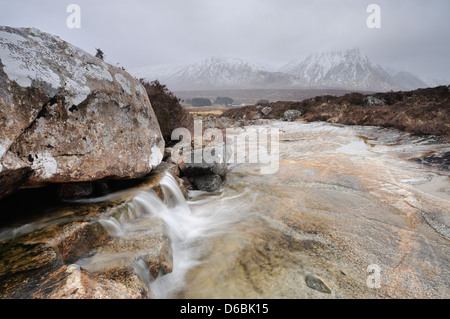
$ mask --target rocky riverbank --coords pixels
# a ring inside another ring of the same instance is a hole
[[[140,224],[133,230],[133,221],[139,217],[133,203],[134,197],[142,191],[152,191],[162,196],[160,181],[167,173],[176,174],[180,171],[175,165],[162,163],[145,179],[134,188],[117,193],[113,196],[79,202],[66,203],[65,207],[60,207],[44,212],[35,211],[33,221],[19,226],[12,225],[8,228],[3,228],[0,234],[0,295],[4,298],[145,298],[153,296],[147,286],[160,274],[169,273],[172,269],[172,260],[170,244],[164,225],[160,219],[153,217],[147,219],[144,226]],[[84,269],[76,261],[100,253],[105,253],[120,252],[121,259],[115,263],[110,262],[108,267]],[[121,223],[129,224],[128,237],[117,237],[113,226]],[[140,278],[134,268],[140,263],[144,273]],[[179,186],[183,187],[180,179]]]
[[[172,255],[170,241],[162,219],[142,212],[136,198],[141,192],[155,194],[153,200],[170,202],[170,194],[164,196],[160,182],[167,174],[174,177],[177,189],[187,196],[183,183],[198,190],[216,191],[222,186],[227,170],[226,164],[188,164],[163,162],[164,146],[174,128],[185,125],[192,129],[192,116],[181,108],[177,99],[163,85],[138,81],[121,68],[114,67],[55,36],[33,29],[0,27],[0,179],[0,208],[4,222],[1,226],[0,239],[0,295],[4,298],[152,298],[150,283],[158,277],[172,271]],[[149,97],[155,102],[157,115],[153,110]],[[180,169],[185,180],[180,179]]]

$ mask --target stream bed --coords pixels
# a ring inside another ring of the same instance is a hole
[[[148,270],[142,260],[135,260],[134,269],[156,298],[448,298],[450,294],[450,172],[426,165],[411,160],[429,154],[450,151],[450,145],[431,137],[423,138],[388,129],[315,123],[270,121],[267,125],[280,131],[280,158],[278,171],[273,174],[261,175],[259,164],[232,164],[224,186],[214,194],[190,190],[188,200],[184,199],[174,179],[166,176],[161,182],[164,195],[162,200],[155,193],[146,191],[136,192],[132,205],[134,218],[119,225],[102,224],[115,237],[133,238],[128,234],[137,230],[141,233],[152,217],[162,219],[169,242],[173,265],[171,271],[156,273],[156,278],[147,278]],[[117,255],[106,258],[102,255],[88,254],[70,262],[93,272],[117,259]],[[33,230],[32,222],[26,225]]]

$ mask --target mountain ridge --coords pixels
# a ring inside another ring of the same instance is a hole
[[[312,53],[303,60],[289,62],[277,69],[271,70],[263,65],[249,62],[243,59],[230,57],[211,57],[189,65],[174,64],[130,69],[130,73],[138,78],[142,78],[148,81],[158,80],[168,86],[171,90],[180,91],[230,89],[339,89],[361,91],[375,91],[384,92],[392,90],[411,90],[434,85],[407,71],[400,71],[386,70],[378,64],[372,63],[368,57],[361,53],[359,49],[355,48],[350,50]]]

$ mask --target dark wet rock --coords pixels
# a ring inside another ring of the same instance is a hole
[[[194,182],[194,178],[192,177],[183,176],[181,178],[183,185],[186,190],[193,190],[194,188],[193,184]]]
[[[53,248],[41,243],[3,243],[0,247],[0,296],[3,298],[12,298],[17,295],[18,298],[26,296],[26,292],[33,287],[39,280],[43,276],[47,273],[61,266],[62,262],[57,253]]]
[[[29,243],[5,244],[1,246],[0,261],[1,268],[0,271],[0,277],[13,274],[31,271],[37,269],[51,267],[60,263],[57,252],[52,248],[44,244],[28,242]]]
[[[91,196],[94,192],[94,187],[92,183],[87,182],[85,183],[73,183],[61,184],[59,188],[58,193],[59,198],[64,199],[62,200],[69,199],[78,199],[87,198]]]
[[[11,152],[7,152],[3,157],[0,162],[0,199],[4,198],[13,193],[27,180],[31,173],[31,167]]]
[[[433,154],[423,157],[423,161],[426,165],[435,166],[442,170],[450,170],[450,152],[444,152],[442,153]]]
[[[94,182],[68,183],[60,184],[58,186],[57,194],[59,199],[64,200],[71,200],[84,199],[94,197],[98,197],[103,196],[120,189],[130,187],[134,184],[139,182],[135,180],[122,181],[118,180],[119,181],[114,181],[104,182],[100,181]]]
[[[171,157],[172,152],[173,148],[169,147],[167,147],[166,149],[165,147],[163,159],[164,161]]]
[[[198,176],[194,176],[194,183],[197,189],[209,192],[212,192],[217,190],[221,187],[223,183],[222,178],[218,175],[202,175]]]
[[[415,162],[426,165],[427,166],[434,167],[440,170],[445,171],[450,171],[450,152],[441,152],[439,153],[435,153],[426,155],[421,157],[413,158],[411,159]]]
[[[222,185],[225,178],[228,172],[228,166],[226,162],[231,153],[224,145],[219,145],[215,146],[208,146],[202,149],[196,150],[187,155],[191,163],[183,163],[180,168],[180,176],[185,178],[184,182],[189,188],[191,185],[196,189],[210,192],[219,189]]]
[[[128,179],[144,177],[162,161],[164,143],[158,123],[145,90],[141,83],[123,70],[112,66],[57,37],[35,29],[0,27],[0,142],[0,185],[12,185],[1,189],[0,197],[12,191],[19,184],[23,187],[40,187],[48,183],[90,182],[105,178],[114,179]],[[11,165],[11,154],[17,157]]]
[[[219,164],[215,163],[207,164],[209,163],[185,163],[181,168],[181,173],[183,176],[192,177],[203,175],[218,175],[223,177],[226,176],[228,169],[226,163]]]
[[[295,110],[288,110],[284,112],[284,120],[287,121],[294,121],[299,118],[302,114],[301,111]]]
[[[0,237],[0,296],[4,298],[67,298],[67,292],[65,287],[56,285],[56,281],[71,275],[65,271],[59,270],[62,266],[76,262],[83,258],[93,257],[97,253],[105,255],[114,253],[120,258],[112,258],[108,268],[86,276],[86,284],[83,283],[81,292],[69,291],[77,298],[90,298],[94,295],[100,298],[116,298],[116,292],[123,290],[125,295],[131,293],[130,297],[147,298],[153,297],[147,286],[152,279],[172,271],[173,266],[170,243],[166,234],[164,224],[160,218],[151,218],[143,222],[127,224],[128,234],[121,238],[112,237],[100,221],[112,218],[119,221],[130,214],[129,205],[138,190],[134,189],[119,194],[108,201],[60,208],[54,215],[50,215],[38,222],[7,231],[3,230]],[[160,181],[167,172],[175,173],[179,170],[175,164],[161,163],[150,175],[136,186],[143,190],[152,190],[161,196]],[[105,290],[110,279],[113,284],[110,290]],[[43,283],[50,277],[54,277],[54,281]],[[100,271],[105,277],[98,282]],[[178,184],[183,183],[178,178]],[[122,286],[115,286],[118,282]]]
[[[181,176],[194,177],[202,175],[218,175],[223,178],[225,177],[228,172],[228,166],[225,160],[228,154],[223,146],[218,146],[216,147],[206,147],[200,150],[196,150],[190,154],[190,163],[186,163],[182,164],[180,168],[180,172]]]
[[[322,293],[331,294],[331,290],[324,284],[322,280],[310,274],[309,274],[305,276],[305,281],[308,287],[315,290],[322,292]]]

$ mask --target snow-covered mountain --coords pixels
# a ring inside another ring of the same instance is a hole
[[[434,85],[423,79],[419,76],[415,74],[408,72],[404,70],[400,70],[392,66],[388,66],[384,65],[383,68],[394,80],[396,84],[406,89],[412,90],[420,88],[423,88],[431,86],[437,86],[439,85]]]
[[[265,67],[236,58],[221,58],[213,57],[190,65],[182,66],[170,65],[166,67],[147,67],[131,70],[129,72],[138,77],[151,81],[157,79],[161,82],[167,84],[173,90],[197,90],[220,89],[245,89],[268,88],[280,88],[288,86],[291,76],[275,72],[266,71]]]
[[[296,84],[303,87],[310,88],[328,88],[373,91],[385,91],[393,89],[401,89],[394,80],[381,66],[374,64],[364,55],[357,49],[352,50],[317,53],[312,54],[302,61],[298,62],[292,62],[282,67],[280,71],[297,76]]]
[[[448,85],[450,84],[450,80],[446,79],[438,79],[430,77],[427,77],[422,80],[430,87],[434,87],[444,85]]]
[[[269,71],[265,67],[236,58],[209,58],[199,62],[187,65],[170,65],[138,68],[130,71],[134,76],[151,81],[157,79],[162,83],[168,85],[169,89],[176,91],[231,89],[341,89],[346,90],[369,91],[407,90],[430,86],[414,75],[405,71],[395,71],[391,69],[387,71],[380,66],[373,63],[357,49],[318,53],[310,54],[305,60],[290,62],[276,71]]]
[[[393,77],[394,80],[396,84],[402,87],[407,89],[412,90],[420,88],[425,88],[429,86],[427,83],[422,80],[417,76],[405,71],[401,71],[396,73]]]
[[[166,82],[170,79],[172,75],[176,73],[184,67],[184,65],[178,64],[166,64],[162,65],[152,66],[147,66],[130,70],[130,73],[139,79],[140,78],[146,79],[152,81],[157,79],[161,82]]]

